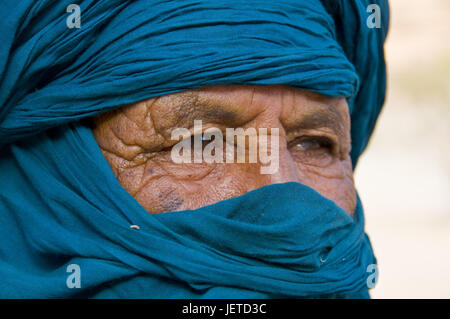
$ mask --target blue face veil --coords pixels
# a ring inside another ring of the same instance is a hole
[[[367,297],[372,265],[376,263],[364,226],[362,209],[359,200],[354,218],[310,188],[297,183],[270,185],[238,197],[195,210],[151,215],[119,185],[83,119],[137,101],[184,90],[216,84],[286,85],[331,96],[346,96],[349,103],[352,125],[352,160],[354,165],[366,146],[384,100],[385,88],[385,70],[383,46],[388,24],[388,6],[384,0],[238,1],[80,1],[81,28],[68,28],[66,7],[73,1],[6,1],[1,2],[0,38],[0,297],[238,298],[293,297]],[[381,14],[380,28],[368,28],[369,4],[378,4]],[[71,273],[80,273],[78,282]]]

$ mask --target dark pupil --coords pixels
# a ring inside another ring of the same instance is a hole
[[[300,141],[298,144],[297,144],[299,148],[306,151],[309,150],[314,150],[319,149],[323,146],[322,145],[317,139],[308,139]]]

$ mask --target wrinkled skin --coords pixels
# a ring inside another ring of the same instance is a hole
[[[333,201],[351,215],[355,208],[356,199],[350,155],[350,122],[347,104],[345,98],[332,98],[283,86],[228,86],[211,87],[181,92],[147,100],[99,115],[94,120],[93,133],[104,155],[120,184],[150,213],[194,209],[240,195],[265,185],[293,181],[307,185]],[[180,140],[171,140],[171,131],[178,127],[193,128],[193,120],[202,120],[204,129],[216,127],[224,131],[228,127],[279,128],[279,170],[273,174],[260,174],[261,163],[174,163],[171,158],[171,147]]]

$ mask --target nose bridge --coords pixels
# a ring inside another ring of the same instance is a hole
[[[289,182],[300,182],[300,173],[295,162],[290,153],[287,147],[286,136],[284,128],[281,122],[281,117],[283,109],[290,104],[285,101],[292,103],[291,93],[288,89],[275,87],[271,90],[271,94],[267,94],[266,90],[259,89],[255,90],[253,101],[262,105],[265,105],[264,110],[258,117],[255,124],[258,129],[265,128],[268,135],[265,139],[260,139],[258,143],[266,143],[266,147],[261,148],[268,153],[271,161],[276,161],[276,163],[269,163],[261,161],[260,165],[266,167],[263,180],[265,185]],[[278,129],[278,140],[273,139],[274,128]],[[272,154],[272,144],[275,140],[277,142],[275,154]],[[275,168],[266,169],[269,166],[275,165]],[[260,168],[260,172],[265,170]]]
[[[267,184],[283,183],[290,182],[300,182],[301,178],[300,173],[295,162],[287,148],[284,138],[280,136],[280,139],[278,149],[278,165],[276,169],[268,174],[266,178]]]
[[[300,182],[300,173],[294,160],[288,149],[287,145],[286,136],[282,127],[278,125],[274,125],[271,127],[264,128],[265,134],[259,128],[259,136],[258,140],[259,148],[259,156],[260,172],[263,176],[264,185],[289,182]]]

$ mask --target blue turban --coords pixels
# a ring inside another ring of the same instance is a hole
[[[376,263],[369,240],[364,231],[364,219],[359,199],[354,218],[310,188],[297,183],[270,185],[241,196],[195,210],[151,215],[119,184],[101,153],[91,131],[82,119],[125,105],[164,94],[216,84],[240,84],[259,85],[282,84],[331,96],[345,96],[349,103],[352,126],[352,160],[354,165],[366,146],[383,103],[386,83],[383,47],[388,25],[388,6],[385,0],[341,0],[281,1],[229,0],[146,1],[86,0],[78,1],[81,11],[81,28],[68,28],[66,7],[73,1],[35,0],[3,0],[0,5],[0,279],[0,297],[119,297],[184,298],[345,297],[367,297],[368,266]],[[368,28],[368,4],[378,4],[381,9],[381,28]],[[81,273],[81,287],[70,288],[67,282],[69,265],[78,265]]]

